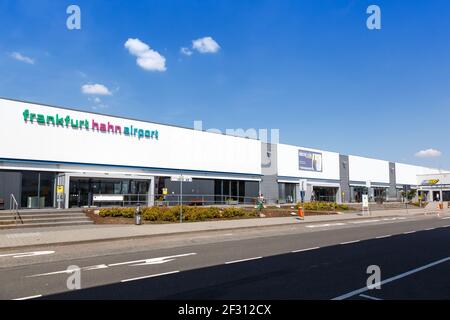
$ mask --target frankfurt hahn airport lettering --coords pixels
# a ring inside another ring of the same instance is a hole
[[[105,133],[123,134],[126,136],[138,137],[139,140],[144,138],[158,140],[159,138],[159,134],[158,130],[147,130],[133,127],[133,125],[123,127],[119,125],[112,124],[108,121],[107,123],[103,123],[94,119],[89,120],[87,119],[73,119],[70,115],[62,116],[58,114],[54,115],[45,115],[31,112],[27,109],[23,111],[23,118],[26,123],[36,123],[40,125],[50,125],[60,127],[58,126],[69,128],[90,130]]]

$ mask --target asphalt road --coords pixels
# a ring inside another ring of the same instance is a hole
[[[434,216],[401,218],[368,218],[362,221],[319,223],[228,231],[199,233],[195,235],[177,235],[145,239],[106,242],[61,246],[47,246],[18,251],[0,251],[0,299],[32,298],[55,299],[335,299],[450,299],[450,219]],[[381,289],[367,290],[366,283],[368,278],[367,267],[377,265],[381,272]],[[74,274],[66,270],[70,266],[79,266],[81,290],[68,290],[67,279]]]

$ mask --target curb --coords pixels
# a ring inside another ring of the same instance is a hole
[[[300,221],[293,217],[294,221],[290,222],[268,225],[254,226],[242,226],[214,229],[194,230],[186,231],[170,232],[155,234],[151,234],[131,236],[117,237],[113,238],[93,239],[59,242],[54,242],[39,244],[32,244],[4,247],[0,247],[0,252],[3,251],[16,249],[41,247],[48,246],[59,246],[83,244],[102,242],[116,241],[160,237],[174,236],[178,235],[205,232],[229,231],[234,230],[257,229],[261,229],[273,227],[291,225],[295,224],[298,225],[299,223],[304,224],[339,222],[343,222],[357,220],[366,218],[392,218],[405,216],[396,214],[398,215],[375,216],[364,216],[345,219],[321,220],[323,221],[308,222],[304,220]],[[407,216],[426,216],[425,212],[420,214],[411,214]]]

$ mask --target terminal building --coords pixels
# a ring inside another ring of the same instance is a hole
[[[286,204],[301,201],[327,201],[342,203],[361,202],[363,194],[368,194],[371,201],[401,201],[401,191],[405,187],[417,189],[426,201],[450,201],[450,174],[435,169],[285,144],[273,144],[254,139],[233,136],[132,119],[8,99],[0,99],[0,209],[9,209],[14,201],[22,208],[69,208],[90,206],[133,205],[137,203],[148,205],[178,204],[182,196],[183,204],[193,205],[236,204],[254,204],[257,197],[262,194],[268,203]]]

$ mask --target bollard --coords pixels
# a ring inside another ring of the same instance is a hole
[[[301,207],[299,207],[298,210],[299,219],[302,220],[304,220],[304,215],[303,208]]]
[[[135,225],[140,225],[142,224],[141,215],[141,208],[140,203],[138,203],[136,208],[135,215]]]

